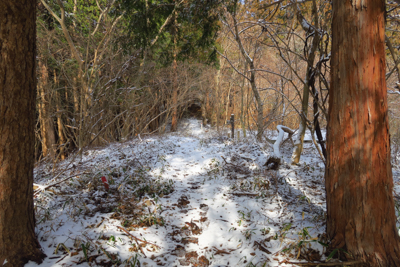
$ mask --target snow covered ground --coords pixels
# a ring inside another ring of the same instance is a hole
[[[306,143],[300,166],[289,166],[292,145],[287,141],[281,149],[284,162],[278,170],[270,170],[264,165],[272,151],[272,146],[256,143],[253,137],[233,141],[209,128],[202,128],[199,120],[190,119],[181,124],[180,132],[157,136],[143,137],[122,143],[116,143],[104,148],[89,149],[80,156],[66,160],[56,166],[44,164],[35,168],[35,182],[39,187],[35,193],[35,205],[37,221],[37,232],[41,245],[48,257],[41,266],[150,266],[295,266],[289,262],[324,260],[325,221],[324,165],[311,143]],[[400,193],[399,170],[394,168],[395,190]],[[101,180],[102,176],[108,180],[109,191]],[[25,266],[38,266],[31,262]]]

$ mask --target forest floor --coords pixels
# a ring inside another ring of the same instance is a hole
[[[253,136],[232,140],[210,128],[202,128],[199,120],[189,119],[181,123],[180,131],[159,136],[147,136],[120,143],[115,143],[103,148],[88,149],[80,156],[74,156],[56,165],[43,163],[35,168],[35,205],[37,225],[36,231],[41,245],[47,256],[41,266],[278,266],[297,266],[291,262],[322,261],[327,259],[325,252],[325,215],[324,164],[311,143],[306,143],[299,166],[289,165],[292,148],[291,142],[287,142],[282,146],[283,164],[275,171],[264,165],[272,153],[271,145],[256,143]],[[396,165],[393,169],[396,201],[400,190],[400,168]],[[109,190],[102,181],[102,177],[107,179]],[[25,266],[37,266],[33,261]]]

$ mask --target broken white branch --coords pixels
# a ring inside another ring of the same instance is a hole
[[[276,157],[281,158],[280,147],[284,137],[284,133],[287,132],[289,135],[289,139],[293,135],[295,131],[287,127],[282,125],[278,125],[277,128],[278,132],[278,136],[273,146],[274,150],[274,153]]]

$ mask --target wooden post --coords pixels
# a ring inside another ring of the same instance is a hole
[[[230,120],[231,126],[231,138],[234,139],[234,114],[231,114]]]

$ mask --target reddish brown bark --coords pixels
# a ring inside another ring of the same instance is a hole
[[[35,67],[36,0],[1,0],[0,5],[0,266],[5,259],[9,262],[3,266],[23,266],[25,262],[32,260],[40,263],[44,255],[36,238],[34,229],[35,223],[34,216],[33,193],[34,140],[35,107],[36,91]]]
[[[365,266],[400,266],[399,254],[400,256],[399,237],[396,229],[394,203],[392,194],[393,184],[390,160],[390,149],[387,112],[387,97],[385,77],[384,14],[385,0],[355,0],[349,1],[333,0],[332,74],[329,104],[329,117],[327,147],[326,187],[327,195],[327,233],[331,239],[331,248],[342,248],[351,254],[345,256],[349,259],[363,260]]]

